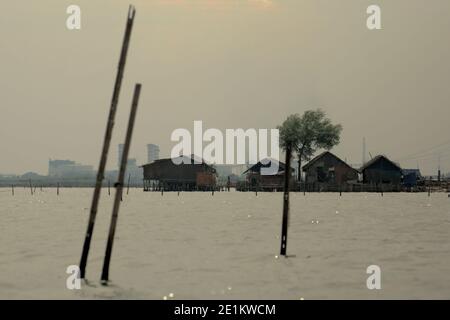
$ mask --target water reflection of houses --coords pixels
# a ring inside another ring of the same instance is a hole
[[[169,191],[184,191],[207,190],[213,190],[216,186],[216,170],[202,159],[195,158],[194,156],[182,156],[173,159],[171,158],[157,160],[149,164],[143,165],[144,177],[144,191],[154,191],[163,189]]]
[[[328,151],[326,151],[314,158],[305,165],[304,165],[302,169],[305,173],[305,181],[304,185],[299,187],[306,188],[307,191],[336,191],[340,190],[344,191],[349,189],[358,182],[358,171],[339,158],[335,155]]]

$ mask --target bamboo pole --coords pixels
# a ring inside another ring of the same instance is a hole
[[[80,262],[80,277],[84,280],[86,272],[86,266],[93,232],[96,218],[101,190],[107,159],[114,123],[120,92],[126,61],[128,49],[136,11],[134,7],[130,6],[128,11],[126,27],[123,42],[115,83],[108,119],[99,166],[97,174],[96,183],[93,196],[88,224]]]
[[[127,192],[127,196],[129,194],[130,184],[131,174],[129,174],[128,179]]]
[[[284,183],[283,209],[282,230],[280,255],[286,256],[287,246],[288,225],[289,217],[289,197],[290,175],[290,168],[292,149],[291,145],[286,146],[286,159]]]
[[[109,278],[109,268],[115,232],[123,189],[124,180],[129,150],[131,142],[134,125],[139,99],[141,88],[141,84],[136,84],[134,91],[134,93],[127,131],[124,146],[118,180],[119,181],[115,184],[116,188],[115,197],[109,233],[105,256],[101,279],[103,285],[107,285]]]

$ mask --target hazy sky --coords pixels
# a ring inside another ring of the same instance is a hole
[[[271,0],[133,0],[137,13],[109,160],[109,169],[117,165],[117,146],[124,138],[134,82],[142,82],[143,88],[130,156],[137,157],[140,164],[146,161],[146,143],[155,143],[161,146],[162,156],[168,156],[174,143],[170,141],[170,133],[177,128],[193,129],[193,120],[203,120],[206,128],[274,128],[292,113],[301,113],[310,108],[323,108],[332,120],[343,125],[341,143],[333,152],[350,163],[360,163],[362,156],[362,136],[366,137],[367,149],[372,155],[383,153],[407,167],[420,167],[427,175],[437,170],[439,152],[443,171],[450,169],[450,0]],[[47,174],[48,158],[70,159],[97,167],[100,153],[129,2],[120,0],[52,0],[30,1],[3,1],[0,12],[0,173],[21,173],[32,171]],[[369,31],[366,27],[366,9],[372,3],[382,7],[382,31]],[[66,28],[66,8],[71,4],[80,5],[82,12],[82,30],[73,32]]]

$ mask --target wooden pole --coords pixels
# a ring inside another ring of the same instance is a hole
[[[59,181],[57,184],[57,194],[59,197]]]
[[[129,194],[130,184],[131,174],[129,174],[128,179],[127,192],[127,196]]]
[[[284,185],[283,208],[282,230],[281,241],[281,246],[280,255],[286,256],[287,246],[288,225],[289,217],[289,197],[290,175],[290,164],[291,160],[292,146],[288,145],[286,148],[286,155]]]
[[[14,184],[12,184],[11,188],[12,186],[12,195],[13,197],[15,193],[14,192]]]
[[[134,7],[130,6],[128,11],[126,27],[123,42],[115,83],[106,129],[100,161],[97,174],[96,183],[92,200],[89,219],[80,262],[80,278],[84,280],[86,273],[86,266],[93,232],[96,218],[101,190],[108,154],[114,123],[117,106],[120,94],[120,90],[124,73],[128,49],[136,11]]]
[[[32,196],[33,194],[33,189],[31,180],[30,178],[29,183],[31,194]]]
[[[109,278],[109,268],[115,232],[118,216],[120,204],[120,200],[122,195],[124,181],[124,177],[126,169],[129,150],[131,142],[133,130],[139,99],[141,88],[141,84],[136,84],[135,86],[134,93],[127,131],[124,146],[119,174],[118,181],[115,186],[116,186],[115,198],[114,203],[109,233],[104,262],[103,267],[101,279],[103,285],[107,285]]]
[[[108,195],[110,195],[110,181],[108,178]]]

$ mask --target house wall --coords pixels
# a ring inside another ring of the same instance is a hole
[[[343,163],[338,159],[334,157],[330,154],[326,154],[321,158],[310,165],[306,171],[306,181],[309,183],[319,183],[342,184],[346,183],[351,180],[357,180],[358,176],[357,172]]]
[[[378,184],[376,183],[393,184],[397,185],[401,184],[401,178],[402,174],[400,169],[388,161],[382,158],[363,170],[363,182],[366,183]]]
[[[256,188],[259,190],[282,190],[284,187],[284,174],[270,175],[260,175],[260,173],[251,172],[246,175],[246,183],[248,187],[252,189]],[[293,175],[290,180],[290,185],[293,189],[295,182],[295,178]]]
[[[197,184],[197,173],[203,173],[208,172],[213,175],[212,168],[204,164],[184,164],[176,165],[170,160],[167,161],[157,161],[151,164],[144,166],[144,180],[157,180],[163,182],[190,183]]]
[[[405,185],[407,187],[414,187],[417,185],[418,179],[417,174],[414,172],[406,174],[403,177],[403,185]]]
[[[197,186],[202,187],[208,187],[215,186],[216,184],[216,176],[210,173],[206,172],[197,172],[196,181]]]

